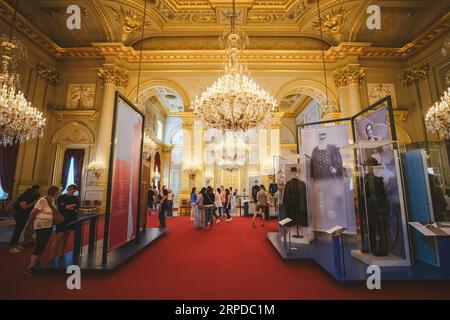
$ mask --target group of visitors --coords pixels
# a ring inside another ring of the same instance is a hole
[[[174,199],[175,195],[171,188],[168,188],[164,185],[159,192],[156,186],[150,186],[148,193],[148,209],[151,210],[158,209],[158,216],[160,224],[160,227],[165,228],[166,226],[165,220],[166,216],[171,219],[173,215],[173,211]]]
[[[78,196],[74,194],[77,192],[77,186],[73,184],[68,186],[64,195],[60,195],[59,187],[51,186],[44,197],[39,194],[40,186],[35,184],[17,197],[13,204],[15,213],[14,218],[16,222],[15,229],[10,241],[10,247],[9,252],[13,254],[24,252],[26,246],[34,246],[30,262],[25,274],[31,276],[36,275],[36,266],[40,264],[39,260],[47,245],[55,228],[56,234],[50,246],[50,258],[63,257],[70,232],[75,229],[73,222],[77,219],[77,215],[80,204]],[[24,242],[19,241],[23,232]],[[32,240],[34,232],[36,235],[36,241]]]
[[[203,187],[197,194],[195,186],[192,190],[190,198],[191,202],[191,220],[194,221],[195,230],[207,229],[208,227],[211,229],[214,223],[214,216],[216,219],[216,224],[221,222],[226,217],[226,222],[231,222],[232,218],[230,212],[232,205],[232,198],[236,198],[237,190],[232,195],[232,188],[226,190],[223,185],[215,190],[211,186]]]

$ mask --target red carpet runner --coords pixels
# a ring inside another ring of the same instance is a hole
[[[49,274],[41,274],[34,278],[25,277],[23,273],[28,263],[31,250],[17,255],[8,254],[6,244],[0,245],[0,299],[413,299],[417,298],[432,299],[450,299],[450,282],[382,282],[382,290],[372,291],[367,289],[364,282],[346,283],[338,283],[333,279],[315,263],[306,261],[283,261],[266,238],[266,232],[276,230],[276,224],[274,220],[263,228],[258,223],[256,229],[251,228],[250,219],[235,217],[231,223],[222,222],[211,230],[203,231],[195,231],[191,222],[185,217],[176,217],[167,221],[169,232],[120,268],[111,273],[82,273],[82,290],[67,290],[66,285],[66,277],[65,273]],[[157,220],[155,215],[148,220],[151,226],[157,226]]]

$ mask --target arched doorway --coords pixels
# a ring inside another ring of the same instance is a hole
[[[329,117],[335,117],[340,111],[335,95],[321,83],[313,80],[295,80],[284,85],[279,91],[277,95],[280,110],[283,114],[281,121],[280,134],[281,154],[287,156],[297,153],[297,125],[308,123],[316,122]]]
[[[88,181],[88,177],[84,169],[90,159],[90,155],[95,144],[94,137],[90,129],[84,123],[75,121],[66,124],[56,131],[52,139],[52,145],[56,145],[56,152],[53,169],[52,184],[60,187],[64,191],[68,184],[74,183],[78,185],[80,192],[81,199],[87,199],[86,186],[93,181]]]

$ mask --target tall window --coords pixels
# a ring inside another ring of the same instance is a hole
[[[83,164],[84,156],[84,149],[66,149],[64,155],[62,170],[61,179],[61,185],[63,189],[63,193],[67,193],[67,187],[72,184],[78,185],[77,186],[80,191]]]
[[[162,123],[158,118],[157,125],[157,138],[160,140],[162,140],[163,134],[163,127]]]
[[[66,179],[67,179],[66,186],[64,186],[64,189],[62,193],[63,194],[67,193],[68,186],[75,184],[75,162],[74,157],[71,157],[70,160],[69,170]]]
[[[10,195],[6,192],[5,192],[3,187],[2,184],[1,179],[0,182],[0,200],[4,200],[8,199],[8,195]]]

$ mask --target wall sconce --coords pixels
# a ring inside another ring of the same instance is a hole
[[[86,168],[88,172],[89,173],[93,175],[97,179],[101,177],[106,169],[106,165],[102,162],[100,161],[98,162],[94,160],[88,164]]]
[[[184,170],[185,173],[188,174],[188,175],[190,179],[194,179],[196,175],[200,170],[200,168],[198,166],[194,165],[188,165]]]

